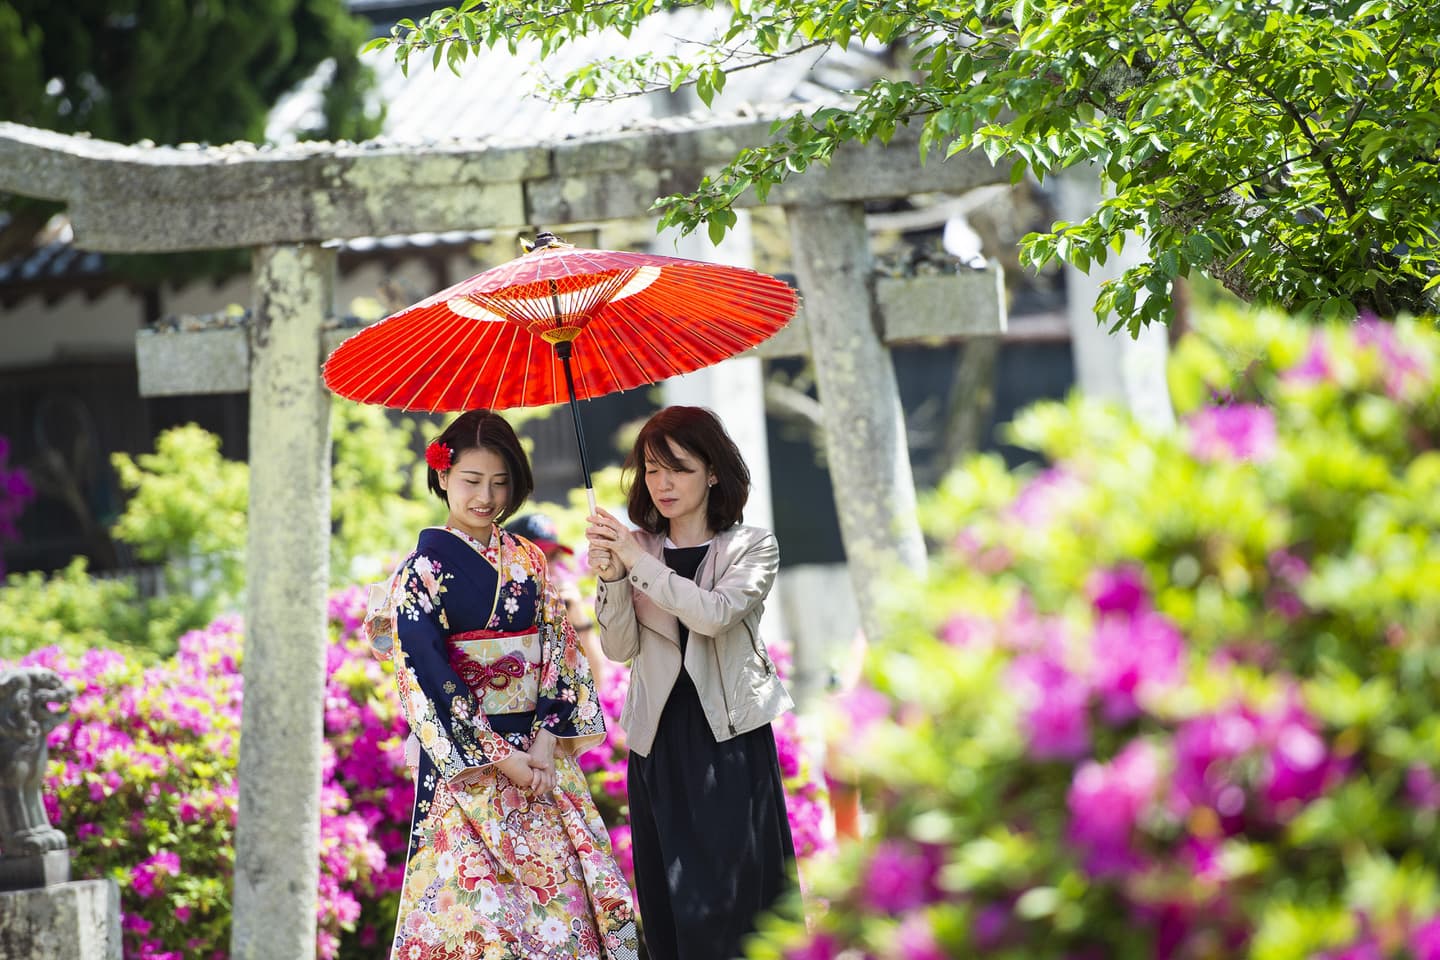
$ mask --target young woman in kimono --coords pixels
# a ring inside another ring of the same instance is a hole
[[[391,957],[395,960],[631,960],[639,955],[631,894],[575,756],[603,738],[604,722],[587,665],[537,546],[501,527],[534,489],[529,463],[510,424],[492,412],[477,410],[460,415],[426,451],[429,487],[449,508],[445,526],[426,528],[391,583],[395,674],[404,715],[420,747],[408,857]]]
[[[772,532],[739,523],[749,490],[749,473],[737,448],[713,413],[699,407],[669,407],[654,415],[641,430],[627,464],[629,518],[641,528],[634,533],[604,509],[589,517],[590,564],[600,575],[596,608],[602,647],[610,659],[631,661],[630,683],[621,720],[630,750],[627,779],[637,896],[650,960],[732,960],[761,913],[795,882],[794,853],[771,721],[793,706],[758,633],[759,622],[778,569],[779,550]]]

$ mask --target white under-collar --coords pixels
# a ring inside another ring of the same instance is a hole
[[[709,546],[713,541],[713,537],[705,542],[688,547],[679,547],[667,536],[664,542],[664,548],[669,549],[692,549]]]

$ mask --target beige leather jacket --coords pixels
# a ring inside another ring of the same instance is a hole
[[[684,659],[715,739],[720,742],[765,725],[794,706],[757,631],[766,599],[778,571],[779,553],[775,536],[767,530],[738,525],[717,535],[693,582],[671,571],[663,561],[664,536],[637,531],[635,536],[646,552],[622,580],[598,582],[596,613],[602,648],[610,659],[631,662],[630,686],[620,720],[629,749],[643,756],[651,751],[659,718],[680,671],[679,623],[683,621],[690,631]]]

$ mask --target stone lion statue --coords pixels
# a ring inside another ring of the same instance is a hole
[[[0,670],[0,855],[6,858],[30,856],[67,848],[66,836],[50,824],[41,799],[41,789],[47,761],[47,735],[65,716],[74,691],[53,671],[39,667],[20,667]],[[61,704],[63,709],[52,710],[50,704]]]

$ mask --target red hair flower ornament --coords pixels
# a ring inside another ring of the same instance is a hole
[[[452,464],[452,452],[449,446],[436,440],[428,445],[425,452],[425,456],[428,466],[438,472],[449,469]]]

